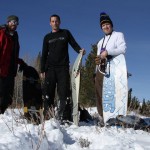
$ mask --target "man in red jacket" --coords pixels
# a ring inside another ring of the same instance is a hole
[[[18,35],[16,30],[19,23],[19,19],[17,16],[11,15],[12,16],[8,16],[6,25],[0,27],[0,114],[3,114],[8,107],[10,104],[11,106],[12,101],[14,86],[14,81],[17,71],[18,63],[21,63],[22,61],[23,60],[19,59],[19,48],[20,48],[18,39]]]

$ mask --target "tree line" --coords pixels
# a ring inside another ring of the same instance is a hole
[[[81,66],[81,74],[80,85],[79,102],[81,106],[88,107],[95,107],[96,105],[95,87],[94,82],[95,65],[95,61],[94,60],[97,54],[97,46],[98,45],[95,44],[91,45],[91,50],[86,59],[85,60],[85,64]],[[132,96],[132,89],[131,87],[128,91],[128,111],[136,111],[141,114],[146,116],[150,116],[150,100],[147,100],[143,99],[141,104],[139,99],[135,96]],[[13,105],[17,105],[22,106],[22,73],[19,73],[16,78],[16,81],[14,95],[14,101]],[[27,64],[32,65],[40,74],[40,66],[41,58],[41,54],[39,51],[39,53],[35,59],[30,59],[33,61],[29,61],[29,59],[27,56],[25,62],[26,60]],[[129,73],[127,74],[128,78],[132,76],[132,75],[133,74]],[[70,71],[71,73],[71,69],[70,67]]]

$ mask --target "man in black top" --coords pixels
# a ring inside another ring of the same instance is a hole
[[[41,63],[41,79],[45,79],[43,92],[44,98],[44,112],[45,120],[49,109],[50,108],[54,106],[55,89],[57,84],[57,90],[59,98],[60,103],[59,105],[57,118],[61,121],[65,119],[64,112],[67,100],[69,88],[70,88],[69,64],[68,44],[70,44],[74,50],[78,53],[81,51],[84,55],[85,51],[85,50],[80,47],[72,35],[69,30],[64,29],[60,29],[60,22],[61,24],[60,17],[55,14],[50,17],[50,25],[52,29],[52,31],[45,36],[43,42],[42,56]]]

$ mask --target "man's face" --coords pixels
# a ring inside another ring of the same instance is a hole
[[[15,31],[17,29],[18,23],[17,21],[13,20],[12,20],[8,22],[8,27],[10,31]]]
[[[109,23],[106,23],[102,24],[102,29],[105,34],[110,34],[111,33],[113,29],[112,30],[112,25]]]
[[[56,30],[55,31],[59,30],[60,22],[60,20],[56,17],[51,17],[50,24],[52,28],[52,31]]]

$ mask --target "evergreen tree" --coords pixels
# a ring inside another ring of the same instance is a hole
[[[145,102],[147,101],[144,99],[143,98],[143,102],[141,110],[141,114],[146,116],[150,116],[150,101]]]
[[[81,82],[79,100],[80,103],[87,106],[95,106],[95,88],[94,84],[93,75],[95,71],[95,58],[97,51],[97,47],[96,45],[92,45],[92,49],[86,60],[85,65],[86,66],[82,67],[81,72]]]
[[[128,109],[130,107],[132,96],[132,88],[130,88],[128,92]]]
[[[129,108],[130,111],[136,110],[140,109],[140,103],[137,97],[135,95],[131,100],[131,102]]]
[[[143,114],[146,108],[146,103],[144,98],[143,101],[141,110],[141,114]]]
[[[150,117],[150,100],[148,100],[146,104],[147,107],[146,112],[147,112],[146,115]]]
[[[128,109],[129,111],[130,107],[132,96],[132,89],[131,87],[128,91]],[[127,78],[131,77],[133,75],[131,73],[127,72]]]
[[[35,60],[34,66],[35,68],[38,72],[39,73],[40,73],[41,63],[41,52],[39,52],[38,55]]]

